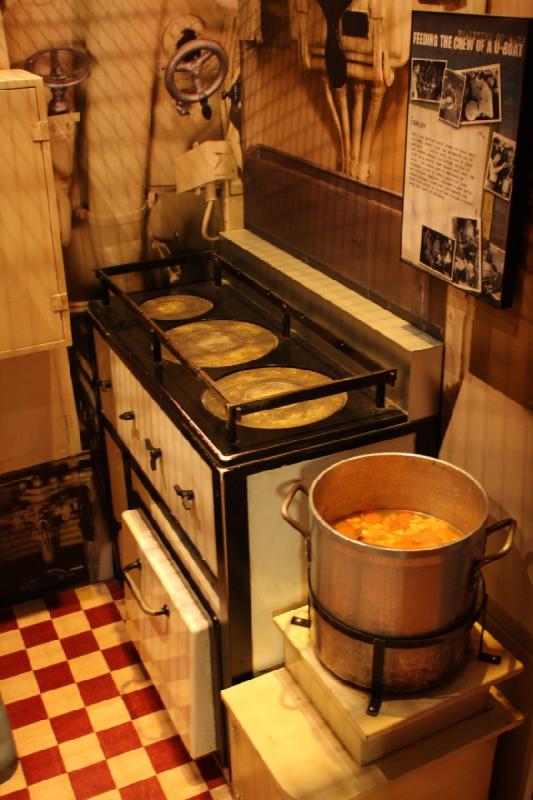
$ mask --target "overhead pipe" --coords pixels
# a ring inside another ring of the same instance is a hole
[[[87,11],[87,46],[93,60],[91,79],[87,85],[86,129],[89,200],[88,220],[91,239],[98,264],[103,266],[140,260],[143,254],[144,222],[146,207],[146,178],[150,140],[152,98],[156,76],[157,54],[161,30],[161,0],[109,0],[104,4],[99,0],[84,0]]]

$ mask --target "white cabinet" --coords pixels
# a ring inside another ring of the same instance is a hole
[[[42,78],[22,70],[0,70],[0,358],[8,357],[70,344],[70,326],[48,131],[47,113]]]

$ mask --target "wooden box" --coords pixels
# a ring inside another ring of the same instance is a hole
[[[285,648],[285,666],[295,680],[357,763],[364,765],[481,711],[486,705],[490,687],[519,673],[523,666],[486,632],[484,639],[484,648],[501,657],[500,665],[483,663],[476,657],[479,638],[477,628],[473,632],[471,657],[462,671],[444,684],[421,694],[386,696],[378,716],[369,716],[366,712],[369,701],[369,692],[358,689],[339,679],[321,664],[316,655],[311,639],[310,629],[290,624],[294,615],[306,618],[308,611],[306,607],[276,617],[275,622],[284,634]]]
[[[228,711],[229,736],[231,755],[231,778],[234,796],[246,800],[365,800],[487,800],[494,753],[498,735],[519,725],[522,718],[495,688],[490,691],[486,708],[473,716],[368,765],[358,765],[343,747],[286,669],[280,669],[222,691],[222,696]]]

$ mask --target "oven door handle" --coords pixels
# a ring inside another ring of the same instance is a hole
[[[135,600],[142,611],[146,614],[152,616],[169,615],[169,607],[165,604],[159,609],[153,609],[146,605],[137,587],[131,578],[128,573],[135,569],[141,570],[142,566],[140,559],[137,559],[122,567],[124,579],[128,586]]]

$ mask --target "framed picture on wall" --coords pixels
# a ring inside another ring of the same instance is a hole
[[[525,186],[525,169],[520,169],[527,143],[524,136],[527,111],[523,106],[526,72],[526,57],[530,62],[531,33],[529,20],[491,16],[414,11],[412,15],[411,47],[403,202],[401,259],[500,308],[511,306],[514,268],[518,249],[519,219],[517,181]]]

